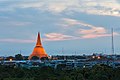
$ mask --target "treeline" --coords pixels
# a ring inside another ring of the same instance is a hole
[[[108,66],[104,65],[95,65],[93,68],[89,69],[90,68],[76,69],[71,69],[73,70],[58,68],[60,69],[54,69],[50,67],[34,68],[28,69],[24,68],[20,68],[10,67],[0,66],[0,80],[120,80],[120,68],[116,68],[114,69]]]

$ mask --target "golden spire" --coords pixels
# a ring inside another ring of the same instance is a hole
[[[42,45],[40,35],[39,31],[38,34],[36,46],[41,46]]]
[[[28,60],[32,59],[33,56],[36,56],[40,58],[47,57],[48,57],[48,56],[43,47],[41,42],[40,33],[38,32],[37,42],[35,48],[34,48],[32,53],[29,57],[28,59],[30,59]]]

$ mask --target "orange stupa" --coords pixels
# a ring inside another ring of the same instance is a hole
[[[29,57],[28,59],[30,59],[28,60],[32,59],[33,56],[36,56],[40,58],[47,57],[48,57],[48,56],[45,51],[42,45],[40,37],[40,33],[38,33],[38,36],[36,45],[32,53]]]

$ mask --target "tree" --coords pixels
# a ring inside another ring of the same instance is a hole
[[[106,65],[102,64],[100,65],[95,65],[90,72],[89,80],[111,80],[112,76],[113,78],[113,72],[114,74],[113,70],[114,69]]]
[[[23,56],[21,54],[17,54],[16,56],[15,54],[15,59],[18,60],[23,60]]]
[[[33,60],[40,60],[40,58],[36,56],[34,56],[30,59]]]
[[[95,74],[97,75],[91,75],[89,79],[90,80],[109,80],[107,76],[99,73]]]

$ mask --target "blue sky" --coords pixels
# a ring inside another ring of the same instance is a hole
[[[4,56],[13,55],[17,54],[21,51],[23,55],[30,55],[35,45],[37,34],[37,32],[41,32],[41,34],[43,45],[46,51],[49,55],[63,55],[63,54],[67,55],[71,55],[78,54],[78,55],[85,54],[91,54],[94,52],[102,53],[111,54],[111,28],[114,28],[115,50],[116,54],[120,54],[120,4],[119,0],[67,0],[0,0],[0,55]]]

